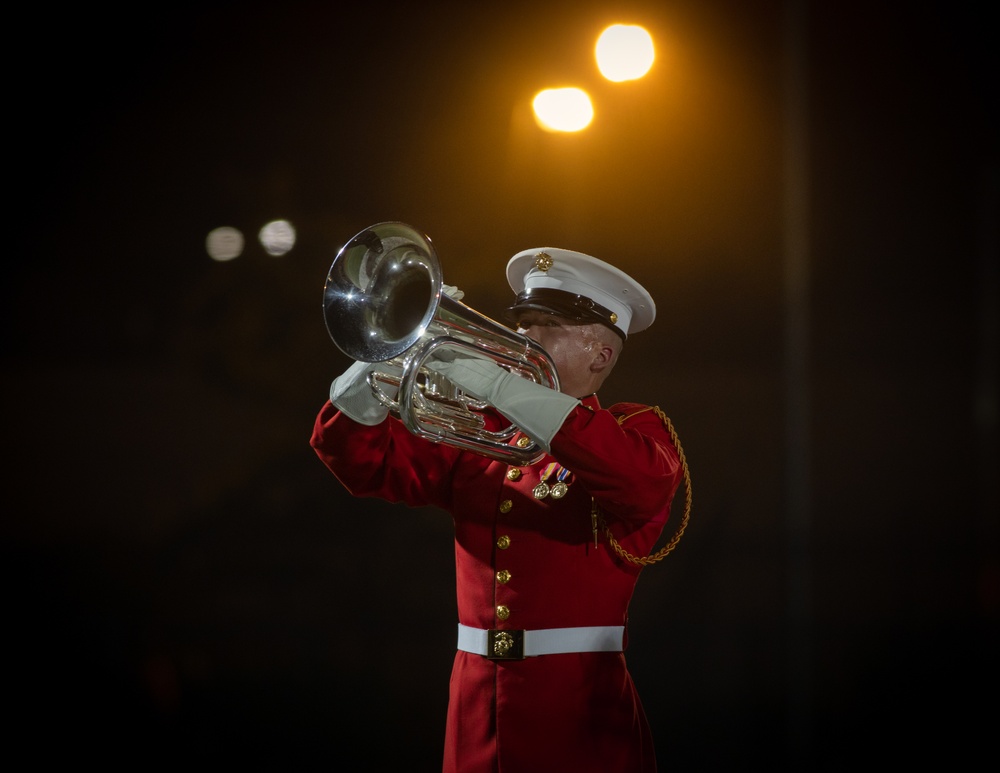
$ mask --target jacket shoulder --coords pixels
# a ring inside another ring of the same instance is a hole
[[[658,410],[654,407],[638,403],[622,402],[609,406],[608,411],[616,417],[620,423],[642,414],[650,414],[654,417]]]
[[[676,445],[676,440],[670,419],[659,407],[636,403],[616,403],[607,409],[615,417],[619,426],[627,426],[647,435],[654,435],[666,438]]]

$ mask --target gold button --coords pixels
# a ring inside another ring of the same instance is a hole
[[[522,476],[522,471],[518,468],[510,468],[506,474],[507,479],[512,481],[516,481]]]
[[[521,448],[524,448],[531,444],[531,439],[526,436],[522,436],[516,441],[516,445]]]
[[[504,550],[508,549],[511,543],[511,538],[507,535],[501,535],[497,540],[496,544],[499,549]]]
[[[512,508],[512,504],[513,504],[511,500],[507,499],[508,500],[503,500],[500,504],[499,509],[501,513],[508,513]]]
[[[507,570],[501,570],[496,573],[496,580],[501,584],[506,584],[511,578],[511,573]]]
[[[496,609],[496,615],[499,620],[507,620],[510,615],[510,611],[508,607],[504,605],[499,605]]]

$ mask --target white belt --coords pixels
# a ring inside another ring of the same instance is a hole
[[[479,629],[458,624],[458,649],[492,659],[510,660],[549,654],[588,652],[622,652],[624,626],[598,626],[524,630]]]

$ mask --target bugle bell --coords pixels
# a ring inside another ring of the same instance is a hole
[[[368,379],[374,395],[416,435],[481,454],[509,464],[531,464],[545,453],[535,442],[523,448],[510,441],[521,431],[514,425],[495,431],[488,429],[482,412],[487,406],[425,366],[432,356],[473,356],[491,360],[520,375],[558,391],[559,385],[555,367],[548,354],[533,340],[493,320],[445,293],[439,260],[428,237],[405,223],[393,221],[375,224],[357,234],[340,249],[331,266],[324,287],[323,312],[327,330],[339,349],[354,360],[385,364],[385,370],[375,369]]]

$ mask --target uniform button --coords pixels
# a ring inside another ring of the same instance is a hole
[[[528,436],[522,436],[516,441],[516,445],[521,448],[524,448],[530,445],[532,441]]]
[[[511,578],[511,573],[507,570],[501,570],[496,573],[496,579],[498,583],[502,584],[506,584]]]
[[[499,605],[496,609],[496,615],[498,619],[503,621],[508,619],[510,615],[510,611],[508,607],[504,605]]]
[[[501,502],[499,508],[500,512],[505,514],[509,512],[512,508],[513,502],[508,499]]]
[[[507,479],[513,481],[517,481],[522,475],[522,471],[518,468],[514,467],[509,469],[506,474]]]
[[[511,538],[507,535],[501,535],[497,540],[496,544],[498,548],[502,550],[506,550],[511,545]]]

